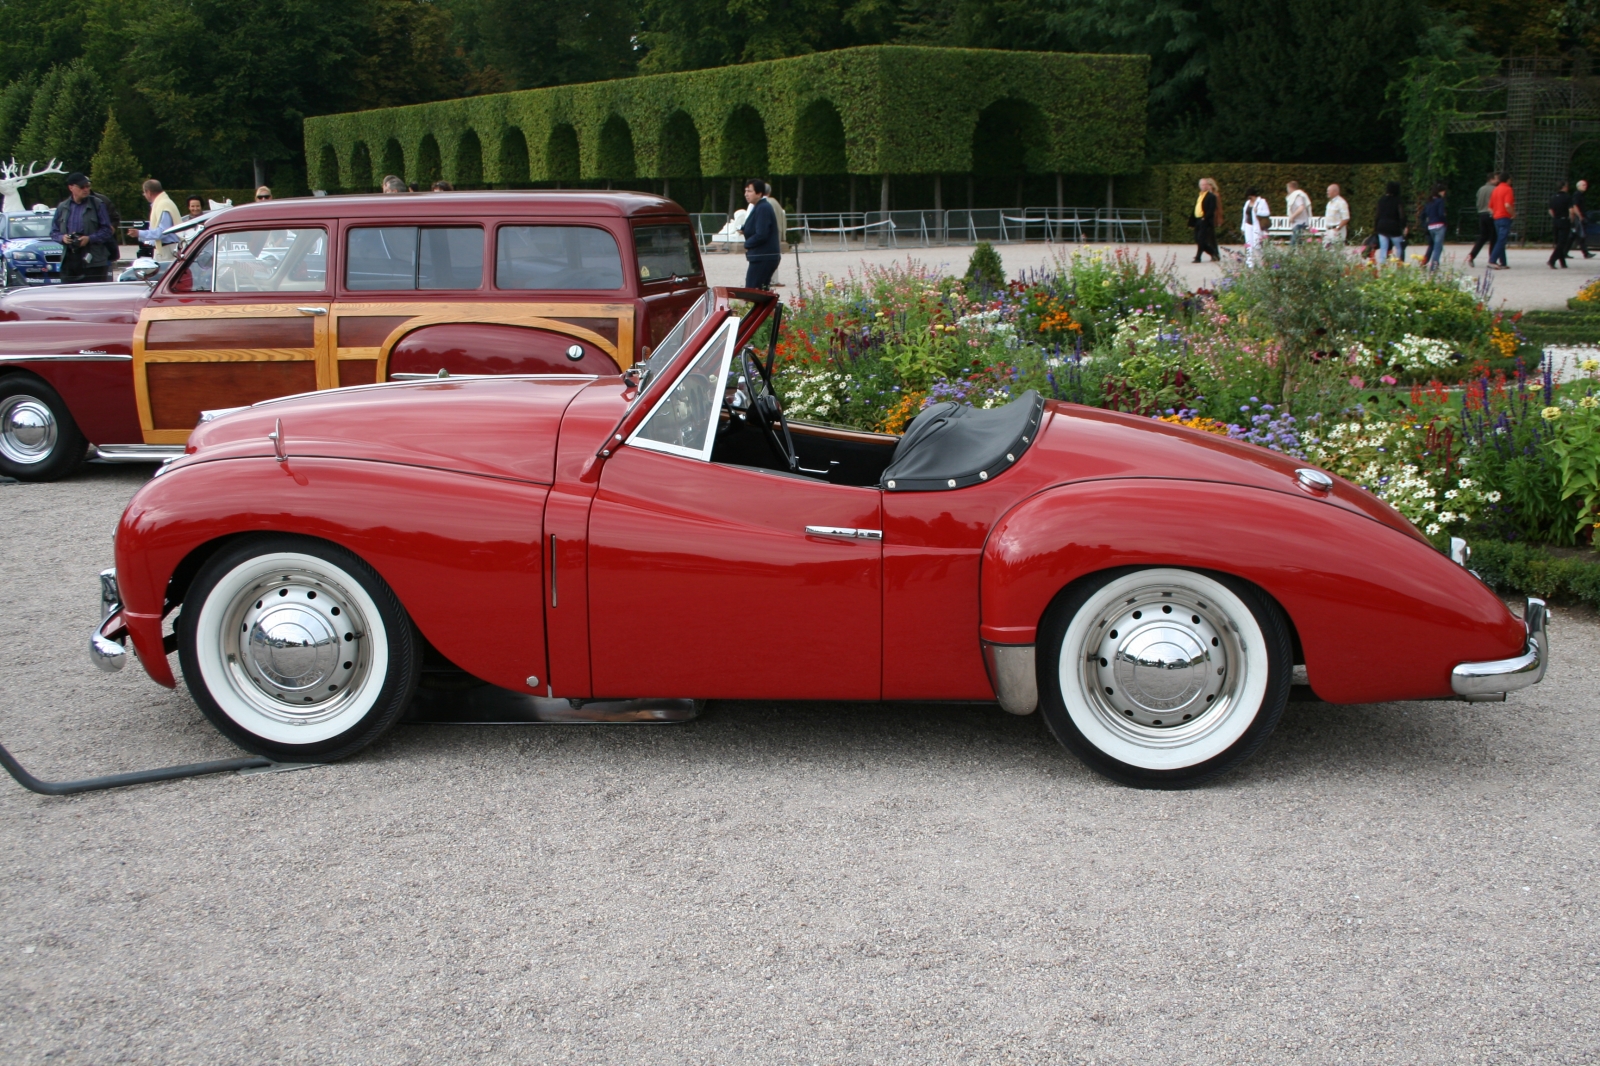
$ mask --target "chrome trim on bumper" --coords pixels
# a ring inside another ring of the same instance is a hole
[[[120,617],[121,608],[119,588],[114,567],[100,572],[102,621],[91,631],[89,646],[90,661],[98,668],[108,674],[122,669],[127,657],[127,630]]]
[[[185,446],[179,445],[118,444],[120,445],[94,445],[92,459],[109,463],[161,462],[181,457],[185,454]]]
[[[1002,709],[1016,715],[1032,714],[1038,707],[1038,695],[1035,652],[1035,645],[1004,645],[983,641],[982,646],[985,665]]]
[[[1517,656],[1500,660],[1459,664],[1452,671],[1452,689],[1458,695],[1470,701],[1487,701],[1504,700],[1505,694],[1541,682],[1545,672],[1548,652],[1547,613],[1545,601],[1535,598],[1527,598],[1523,621],[1527,632],[1525,651]]]

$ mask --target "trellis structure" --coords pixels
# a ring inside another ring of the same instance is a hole
[[[738,66],[523,91],[306,119],[305,144],[314,186],[336,190],[372,190],[387,172],[423,183],[440,177],[462,185],[790,175],[883,175],[890,175],[983,173],[1112,175],[1133,173],[1143,168],[1148,57],[882,46],[850,49]]]
[[[1600,79],[1594,76],[1586,63],[1545,56],[1509,58],[1499,76],[1484,81],[1481,91],[1503,95],[1504,111],[1487,111],[1451,125],[1451,133],[1495,133],[1495,170],[1511,175],[1519,209],[1511,234],[1518,241],[1549,239],[1553,230],[1545,207],[1547,200],[1570,175],[1573,154],[1585,144],[1600,141]]]

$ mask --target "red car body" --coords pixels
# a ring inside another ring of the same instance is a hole
[[[52,389],[86,441],[106,459],[150,459],[180,452],[202,411],[246,405],[276,396],[425,374],[566,373],[614,375],[630,366],[706,289],[687,214],[668,199],[637,193],[539,191],[305,198],[251,204],[217,212],[159,282],[94,284],[14,290],[0,297],[0,372],[10,383],[36,381]],[[422,263],[410,286],[356,273],[358,243],[407,231],[477,233],[451,274],[429,266],[427,242],[411,254]],[[511,239],[535,230],[603,235],[615,245],[617,261],[597,274],[519,276]],[[248,280],[225,292],[220,272],[208,291],[197,291],[190,268],[225,249],[231,235],[254,267],[282,265],[309,233],[322,235],[309,267],[269,288]],[[654,248],[639,236],[665,227],[685,238],[683,273],[652,271]],[[7,471],[26,478],[27,464]]]
[[[1310,683],[1324,700],[1341,703],[1452,697],[1452,672],[1460,663],[1511,658],[1525,651],[1528,630],[1488,587],[1433,548],[1404,518],[1363,491],[1336,479],[1330,491],[1306,486],[1293,460],[1261,448],[1129,415],[1047,402],[1034,445],[999,476],[955,491],[902,493],[654,452],[624,444],[635,385],[617,376],[507,377],[388,384],[267,402],[200,427],[184,456],[134,496],[115,539],[121,619],[152,679],[173,686],[161,628],[206,556],[240,535],[277,531],[325,540],[354,552],[384,577],[427,640],[463,670],[505,688],[576,698],[644,696],[866,700],[995,700],[983,645],[1030,645],[1053,596],[1082,575],[1127,566],[1171,566],[1232,575],[1266,592],[1288,616]],[[808,525],[882,530],[882,539],[839,540],[807,533]],[[808,444],[850,434],[797,425],[802,460]],[[751,628],[751,610],[782,620],[769,632]]]

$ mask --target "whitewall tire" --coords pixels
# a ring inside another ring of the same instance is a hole
[[[416,637],[403,607],[380,576],[355,555],[323,541],[271,535],[236,543],[207,561],[190,585],[178,623],[180,659],[186,684],[200,708],[218,729],[245,749],[282,761],[340,759],[371,743],[396,723],[414,692],[419,662]]]
[[[1051,606],[1040,629],[1037,653],[1041,710],[1047,724],[1060,741],[1094,769],[1122,783],[1153,788],[1188,788],[1220,774],[1252,754],[1274,729],[1288,700],[1294,650],[1285,618],[1275,603],[1253,586],[1228,576],[1174,568],[1146,568],[1104,572],[1068,586]]]

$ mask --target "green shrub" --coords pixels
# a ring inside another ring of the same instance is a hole
[[[1545,548],[1521,542],[1505,542],[1493,540],[1472,540],[1471,566],[1488,584],[1504,592],[1549,599],[1571,600],[1600,609],[1600,557],[1590,559],[1555,556]]]
[[[990,242],[979,242],[974,248],[962,283],[970,296],[986,295],[1004,287],[1006,282],[1002,259]]]

